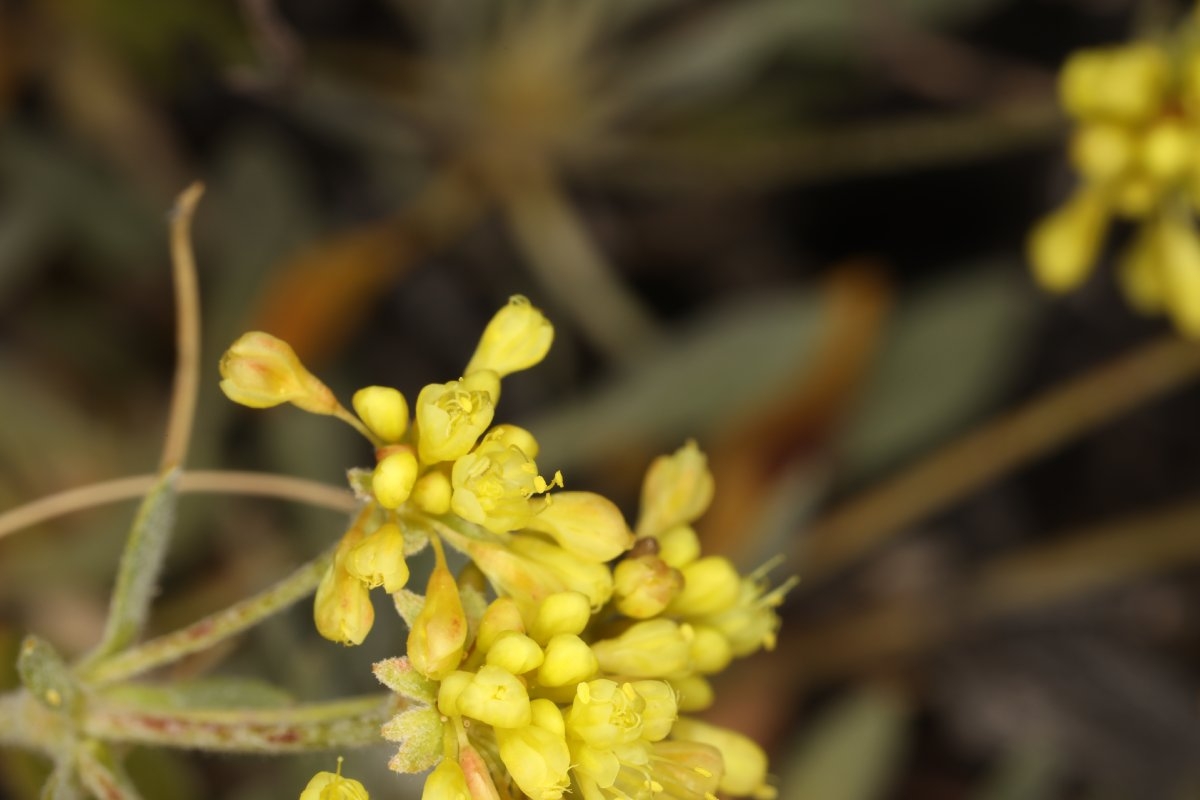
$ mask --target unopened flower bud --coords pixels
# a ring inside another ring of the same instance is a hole
[[[238,338],[224,354],[220,362],[221,390],[234,402],[253,408],[266,408],[290,402],[303,410],[319,414],[333,414],[339,405],[331,390],[309,372],[286,342],[264,332],[249,332]]]
[[[678,570],[668,565],[659,555],[644,555],[636,558],[625,558],[617,564],[614,570],[614,596],[617,609],[623,614],[633,619],[646,619],[660,614],[683,588],[683,574]]]
[[[407,430],[409,422],[409,407],[403,394],[395,388],[379,386],[368,386],[357,391],[352,398],[352,406],[357,414],[371,432],[384,442],[389,444],[400,441]]]
[[[562,712],[554,702],[545,698],[531,700],[532,725],[536,726],[562,737],[566,735],[565,721]]]
[[[678,711],[687,712],[699,712],[711,707],[715,699],[715,692],[710,682],[701,675],[689,675],[684,677],[672,679],[671,684],[677,694],[677,705]]]
[[[532,724],[514,729],[499,728],[495,730],[500,758],[517,785],[531,800],[559,800],[570,785],[568,774],[571,759],[567,743],[563,736]]]
[[[439,516],[448,512],[450,508],[452,489],[449,477],[439,469],[433,469],[416,480],[410,496],[411,501],[417,508],[426,513],[435,516]]]
[[[381,585],[390,594],[398,591],[405,586],[409,577],[409,569],[404,556],[404,537],[398,526],[392,523],[386,523],[364,538],[350,550],[345,559],[345,569],[372,589]]]
[[[362,643],[373,625],[374,611],[367,586],[343,567],[335,564],[327,570],[318,587],[314,603],[314,622],[319,633],[326,639],[345,645],[357,645]]]
[[[656,680],[642,680],[632,682],[632,687],[645,702],[645,707],[642,713],[642,738],[652,742],[661,740],[670,733],[678,712],[678,702],[676,692],[669,683]]]
[[[653,461],[646,474],[643,484],[641,498],[641,510],[637,530],[638,536],[648,536],[660,533],[676,525],[690,523],[703,514],[711,501],[713,493],[713,478],[707,467],[707,460],[694,441],[690,440],[671,456],[660,456]]]
[[[1186,336],[1194,338],[1200,337],[1200,236],[1190,218],[1164,216],[1157,229],[1168,311],[1177,328]]]
[[[550,503],[528,521],[527,527],[548,534],[566,550],[583,558],[600,562],[610,561],[633,546],[634,538],[617,506],[605,497],[592,492],[571,491],[554,494]]]
[[[699,624],[693,626],[693,638],[691,644],[690,653],[692,665],[697,672],[704,674],[713,674],[723,671],[729,664],[733,657],[732,648],[727,638],[718,630],[707,625]]]
[[[446,716],[457,716],[461,714],[458,705],[458,700],[466,686],[470,684],[474,677],[474,673],[461,670],[456,670],[443,677],[438,685],[437,707],[439,712]]]
[[[467,622],[456,582],[440,554],[430,576],[423,607],[413,623],[408,639],[408,657],[414,668],[431,679],[438,680],[457,668],[462,659],[467,633]]]
[[[469,375],[480,370],[490,370],[503,377],[511,373],[529,368],[543,360],[551,345],[553,338],[553,329],[540,310],[532,306],[524,296],[512,296],[507,305],[497,312],[487,326],[464,373]]]
[[[1110,215],[1108,205],[1100,192],[1085,187],[1065,204],[1041,220],[1033,230],[1028,242],[1029,256],[1035,277],[1046,290],[1061,292],[1073,289],[1086,279],[1096,258]]]
[[[701,549],[699,538],[691,525],[676,525],[657,535],[657,539],[659,546],[659,556],[669,565],[676,568],[681,568],[700,557]]]
[[[418,461],[409,447],[399,447],[386,455],[378,462],[372,475],[372,490],[380,505],[389,509],[396,509],[408,499],[413,489],[418,473]]]
[[[604,672],[636,678],[666,678],[687,673],[690,669],[690,645],[692,637],[692,628],[664,618],[656,618],[635,623],[619,636],[594,643],[591,648]]]
[[[582,633],[591,617],[591,608],[589,599],[580,592],[568,591],[551,594],[544,599],[538,608],[529,634],[535,641],[544,644],[558,634],[578,634]]]
[[[559,634],[550,639],[545,648],[545,658],[537,673],[538,682],[545,686],[569,686],[592,677],[598,670],[599,666],[596,656],[592,651],[591,647],[576,635],[570,634]]]
[[[512,597],[502,596],[497,598],[489,604],[480,621],[475,643],[476,648],[486,653],[500,636],[507,632],[525,633],[525,626],[518,605]]]
[[[514,675],[520,675],[540,666],[544,660],[543,651],[533,639],[521,633],[510,631],[499,635],[487,652],[486,663],[506,670]]]
[[[684,587],[670,604],[670,613],[688,617],[697,617],[719,613],[731,607],[738,598],[741,586],[741,577],[731,562],[726,557],[710,556],[695,561],[682,568]]]

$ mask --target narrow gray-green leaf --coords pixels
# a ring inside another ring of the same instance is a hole
[[[789,755],[781,779],[781,800],[806,800],[813,797],[822,800],[870,800],[883,797],[903,753],[905,742],[906,707],[902,699],[885,690],[867,688],[839,701],[811,726],[807,735]]]
[[[951,434],[996,400],[1032,333],[1031,321],[1038,305],[1019,266],[1009,263],[968,270],[904,298],[884,338],[884,346],[842,440],[840,456],[843,477],[854,480],[874,475]]]
[[[119,652],[135,642],[145,626],[170,537],[174,526],[179,468],[165,471],[155,486],[142,501],[123,552],[103,637],[99,645],[88,658],[89,662]]]
[[[280,708],[291,704],[294,700],[288,692],[263,680],[228,676],[217,676],[164,685],[128,684],[117,685],[105,691],[104,699],[166,710],[197,708],[248,708],[253,709]]]
[[[75,759],[69,757],[59,760],[44,784],[40,793],[41,800],[84,800],[86,794],[76,767]]]

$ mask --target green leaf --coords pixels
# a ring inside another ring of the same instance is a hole
[[[904,703],[891,692],[869,687],[841,700],[818,719],[802,742],[791,753],[785,763],[790,764],[781,775],[782,796],[786,798],[819,798],[823,800],[868,800],[883,797],[903,753],[907,712]]]
[[[422,772],[434,766],[443,754],[443,724],[440,712],[436,708],[422,707],[400,713],[382,726],[382,734],[385,739],[401,743],[397,753],[388,763],[389,768],[397,772],[410,774]]]
[[[178,468],[165,471],[144,499],[139,509],[122,555],[105,630],[101,642],[89,656],[86,663],[90,663],[122,650],[134,643],[144,629],[174,523],[177,500],[177,485],[180,472]]]
[[[885,346],[862,393],[862,401],[852,415],[840,445],[842,477],[854,481],[873,475],[950,435],[995,401],[1007,382],[1032,333],[1031,321],[1039,305],[1018,265],[1002,264],[966,271],[922,290],[902,302],[884,338]]]
[[[407,657],[394,657],[373,664],[374,675],[382,684],[403,697],[427,705],[434,705],[437,694],[437,685],[411,667]]]
[[[70,757],[66,757],[59,760],[43,786],[40,795],[41,800],[84,800],[87,796],[76,768],[75,759]]]
[[[280,708],[291,704],[293,699],[287,691],[264,681],[248,678],[218,676],[164,685],[128,684],[115,686],[103,692],[106,699],[128,704],[161,709],[216,708]]]
[[[80,693],[72,675],[64,660],[50,644],[35,636],[28,636],[22,643],[18,658],[17,667],[21,682],[34,698],[50,709],[70,714],[78,705]]]

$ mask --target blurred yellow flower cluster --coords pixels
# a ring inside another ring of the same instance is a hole
[[[345,644],[361,644],[375,620],[369,590],[383,586],[409,627],[406,655],[377,663],[376,677],[409,702],[382,732],[401,747],[389,766],[400,772],[428,771],[423,800],[497,800],[504,797],[556,800],[570,790],[587,800],[715,797],[715,793],[771,798],[765,753],[746,736],[679,714],[702,711],[715,699],[708,679],[735,659],[774,645],[779,621],[775,610],[791,583],[771,589],[762,572],[742,576],[728,559],[704,555],[692,523],[708,508],[714,489],[706,459],[694,442],[653,462],[644,480],[638,524],[632,530],[615,504],[594,492],[564,491],[560,473],[547,480],[537,466],[538,443],[529,430],[493,422],[503,377],[541,362],[550,347],[554,329],[524,297],[515,297],[490,321],[461,379],[422,388],[412,409],[399,390],[373,385],[354,394],[352,415],[304,368],[287,345],[263,333],[246,334],[222,359],[223,390],[234,401],[257,408],[287,403],[346,420],[375,443],[375,469],[351,479],[363,502],[316,594],[314,617],[323,636]],[[428,547],[435,558],[423,596],[408,590],[408,559]],[[446,546],[467,558],[457,575],[451,571]]]
[[[1200,204],[1200,50],[1189,37],[1170,43],[1141,42],[1075,52],[1060,73],[1060,94],[1064,107],[1077,124],[1070,143],[1070,158],[1083,180],[1070,199],[1040,222],[1030,235],[1029,250],[1035,276],[1046,289],[1059,292],[1071,290],[1086,280],[1102,246],[1111,220],[1117,217],[1137,222],[1137,231],[1119,259],[1118,280],[1131,305],[1145,314],[1168,314],[1181,333],[1200,337],[1200,240],[1193,217]]]

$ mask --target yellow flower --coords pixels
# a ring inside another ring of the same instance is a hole
[[[569,686],[590,678],[597,673],[599,666],[597,658],[591,647],[577,635],[564,633],[553,636],[547,643],[544,650],[544,659],[537,672],[537,678],[540,685],[554,687]]]
[[[510,298],[509,303],[497,313],[488,324],[464,373],[469,375],[480,370],[490,370],[503,377],[511,373],[529,368],[543,360],[551,345],[553,338],[553,329],[540,310],[533,307],[525,297],[517,295]]]
[[[392,523],[386,523],[363,539],[348,552],[345,561],[346,570],[372,589],[382,585],[389,594],[399,591],[406,584],[409,577],[409,569],[404,556],[404,537],[398,526]]]
[[[530,636],[543,645],[556,635],[563,634],[582,634],[592,616],[590,602],[586,595],[576,591],[567,591],[552,594],[546,597],[538,607],[530,631]]]
[[[494,402],[492,388],[495,384],[495,373],[480,372],[462,379],[442,384],[429,384],[419,393],[416,403],[416,417],[418,429],[418,452],[422,463],[429,464],[445,461],[452,461],[468,453],[491,423],[494,412]]]
[[[540,666],[544,660],[543,649],[531,638],[515,631],[506,631],[498,636],[486,652],[486,663],[503,669],[514,675],[520,675]]]
[[[410,498],[415,506],[422,511],[433,516],[439,516],[449,511],[452,493],[452,489],[449,477],[440,469],[435,468],[418,478],[413,486]]]
[[[641,510],[637,530],[638,536],[653,536],[677,525],[690,523],[703,514],[711,501],[713,492],[713,478],[707,467],[707,460],[694,441],[690,440],[672,455],[657,457],[648,470],[643,483],[641,499]]]
[[[319,414],[333,414],[340,406],[330,389],[305,369],[292,349],[286,342],[264,332],[247,332],[232,344],[220,361],[221,389],[232,401],[253,408],[266,408],[290,402],[303,410]]]
[[[357,780],[346,778],[341,775],[341,768],[342,760],[339,756],[337,772],[333,773],[325,771],[319,772],[312,778],[300,795],[299,800],[369,800],[369,796],[364,786]]]
[[[511,673],[504,669],[490,665],[484,665],[472,677],[457,696],[456,707],[459,713],[498,728],[514,728],[530,725],[532,714],[529,697],[525,685]]]
[[[459,516],[497,533],[512,531],[525,526],[535,513],[529,498],[549,487],[538,474],[536,463],[517,447],[485,441],[472,452],[462,456],[454,464],[451,476],[452,491],[451,508]]]
[[[369,386],[357,391],[352,398],[352,404],[355,411],[370,431],[385,443],[396,443],[403,437],[409,424],[409,410],[407,402],[403,394],[394,388],[379,386]]]

